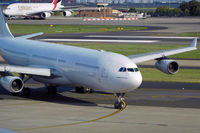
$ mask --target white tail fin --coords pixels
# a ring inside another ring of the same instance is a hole
[[[53,3],[54,4],[61,5],[62,1],[63,0],[53,0],[52,4]]]
[[[2,7],[0,5],[0,37],[13,37],[13,36],[10,31],[6,22],[5,21],[4,15],[2,11]]]
[[[53,10],[55,10],[57,6],[57,5],[61,5],[62,1],[63,0],[53,0],[52,4],[54,4],[54,6]]]

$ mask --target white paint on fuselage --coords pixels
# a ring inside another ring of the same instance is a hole
[[[15,3],[17,4],[12,4],[7,7],[4,11],[4,15],[5,14],[9,16],[26,16],[30,14],[36,13],[45,12],[53,11],[54,5],[55,4],[49,3]],[[61,10],[59,9],[64,6],[61,5],[57,5],[56,9],[55,7],[55,11]]]
[[[27,66],[36,66],[40,67],[51,68],[52,72],[59,78],[47,79],[39,77],[34,77],[41,82],[58,85],[75,86],[83,86],[97,89],[97,90],[114,93],[120,93],[130,91],[139,87],[142,81],[142,77],[140,72],[118,72],[121,67],[133,68],[137,68],[136,64],[135,64],[127,57],[116,53],[94,50],[89,49],[70,46],[61,45],[57,44],[52,44],[45,42],[41,42],[37,41],[27,40],[16,38],[0,38],[0,49],[2,57],[10,64],[14,65]]]

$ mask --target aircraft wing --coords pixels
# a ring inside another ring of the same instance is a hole
[[[39,36],[43,34],[43,32],[39,32],[41,33],[36,33],[22,36],[21,36],[15,38],[28,39],[34,37]]]
[[[49,76],[47,77],[51,76],[51,70],[47,68],[43,68],[29,67],[20,66],[8,65],[0,65],[0,73],[13,72],[23,74],[33,75],[42,76]]]
[[[64,10],[65,9],[77,9],[83,6],[63,6],[65,7],[63,7],[59,8]]]
[[[150,53],[141,54],[128,56],[133,62],[137,64],[138,63],[144,62],[150,60],[157,59],[168,56],[181,53],[189,51],[196,50],[197,48],[196,49],[197,42],[197,38],[195,38],[190,46],[188,47],[179,48],[170,50],[163,51],[159,51]]]
[[[48,10],[42,10],[44,11],[39,11],[35,12],[37,11],[31,12],[29,12],[24,15],[25,16],[35,15],[46,12],[50,13],[54,11]]]

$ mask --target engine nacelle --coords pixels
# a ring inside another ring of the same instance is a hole
[[[50,17],[51,17],[51,13],[47,12],[44,12],[40,14],[40,18],[43,19]]]
[[[21,78],[13,76],[4,76],[6,77],[2,77],[0,80],[0,82],[3,88],[12,93],[18,93],[22,91],[24,84]]]
[[[164,59],[157,61],[155,64],[156,68],[165,73],[169,74],[173,74],[177,73],[179,69],[179,65],[176,61],[169,59]]]
[[[63,16],[68,17],[66,16],[71,16],[73,14],[69,11],[63,11],[62,14]]]

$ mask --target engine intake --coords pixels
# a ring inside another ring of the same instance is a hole
[[[43,19],[50,17],[51,17],[51,14],[48,12],[44,12],[40,14],[40,18]]]
[[[24,84],[22,80],[21,79],[21,78],[13,76],[4,76],[6,77],[2,77],[0,80],[0,82],[3,87],[3,88],[12,93],[18,93],[22,91]]]
[[[165,73],[169,74],[173,74],[177,73],[179,69],[179,65],[176,61],[169,59],[164,59],[157,61],[155,64],[156,68]]]
[[[73,14],[69,11],[63,11],[62,14],[63,16],[67,17],[72,15]]]

